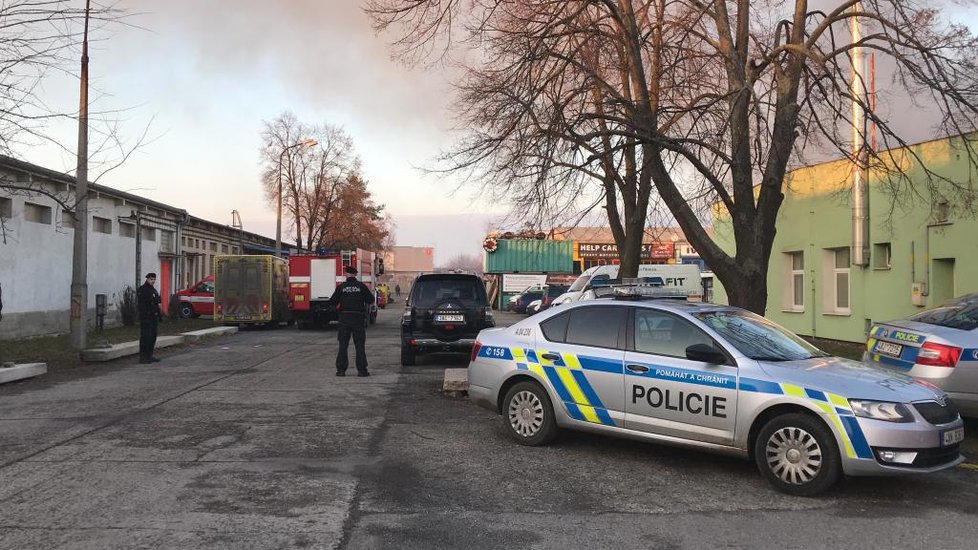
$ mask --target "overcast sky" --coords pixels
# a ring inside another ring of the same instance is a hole
[[[107,174],[98,182],[188,210],[194,215],[230,224],[232,209],[240,210],[245,229],[274,237],[275,215],[260,193],[258,153],[262,123],[289,109],[303,121],[339,124],[352,136],[374,195],[395,218],[398,244],[436,247],[437,261],[444,261],[457,253],[478,253],[487,220],[505,207],[474,200],[470,190],[452,194],[458,182],[423,175],[416,167],[431,166],[433,157],[457,138],[447,108],[452,94],[446,76],[437,70],[411,70],[391,60],[388,37],[376,36],[358,0],[169,0],[162,2],[123,0],[120,4],[134,14],[128,21],[132,26],[96,31],[90,57],[93,110],[126,109],[112,118],[123,120],[122,131],[132,143],[152,120],[148,134],[157,139],[134,154],[122,167]],[[23,159],[54,169],[74,171],[74,154],[39,145],[17,151]],[[77,80],[53,77],[45,82],[45,94],[52,106],[70,113],[77,105]],[[52,129],[63,143],[74,144],[77,130],[73,123]]]
[[[474,198],[475,190],[452,181],[423,175],[417,167],[432,166],[435,155],[459,139],[448,110],[452,96],[447,76],[437,69],[411,70],[391,60],[390,36],[376,36],[358,0],[120,0],[120,5],[132,14],[124,24],[94,31],[91,61],[93,111],[117,111],[107,117],[121,122],[120,131],[132,144],[147,127],[152,141],[138,150],[123,166],[103,176],[98,182],[185,209],[198,216],[230,225],[232,209],[239,210],[246,230],[274,237],[275,213],[261,195],[258,154],[262,123],[289,109],[308,123],[326,122],[343,126],[353,139],[374,196],[395,217],[397,245],[434,246],[438,264],[460,253],[477,253],[488,222],[507,211],[507,205]],[[49,130],[68,150],[37,144],[15,151],[21,158],[53,169],[74,172],[77,128],[72,121]],[[72,112],[77,108],[78,80],[54,75],[44,81],[43,95],[53,111]],[[901,105],[896,111],[910,125],[915,108]],[[975,21],[962,8],[954,9],[965,21]],[[93,178],[99,171],[97,163],[92,168]]]

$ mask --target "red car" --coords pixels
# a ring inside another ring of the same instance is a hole
[[[205,315],[209,316],[213,315],[214,309],[214,276],[210,275],[188,288],[175,293],[173,297],[173,302],[176,306],[178,314],[182,318],[190,318]]]

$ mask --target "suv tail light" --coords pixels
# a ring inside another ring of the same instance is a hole
[[[917,364],[935,366],[954,367],[960,358],[961,349],[957,347],[929,342],[924,342],[919,351],[916,361]]]
[[[481,342],[477,341],[473,344],[472,350],[470,356],[470,363],[474,362],[480,351],[482,346]]]

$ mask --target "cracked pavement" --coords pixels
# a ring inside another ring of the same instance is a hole
[[[424,548],[789,548],[843,546],[914,548],[972,548],[978,532],[978,469],[960,468],[924,477],[852,479],[821,498],[794,498],[774,492],[748,462],[693,451],[577,433],[563,433],[551,447],[525,448],[509,442],[497,417],[464,399],[443,396],[440,390],[444,368],[465,366],[468,358],[453,356],[424,357],[416,368],[399,366],[397,327],[400,311],[397,307],[382,311],[378,324],[367,331],[371,378],[333,377],[336,331],[252,330],[167,352],[162,363],[138,366],[133,359],[118,360],[89,375],[49,384],[42,379],[0,387],[0,548]],[[967,448],[976,449],[973,422]],[[503,325],[519,317],[500,314]]]

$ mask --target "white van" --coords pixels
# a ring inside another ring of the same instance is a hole
[[[703,292],[702,282],[699,267],[691,264],[644,264],[639,266],[638,273],[638,278],[651,277],[660,277],[666,286],[679,288],[689,291],[692,299],[701,299]],[[565,293],[554,300],[551,307],[557,307],[562,304],[579,301],[590,283],[596,280],[605,279],[614,279],[618,277],[619,265],[600,265],[589,268],[580,275]]]

